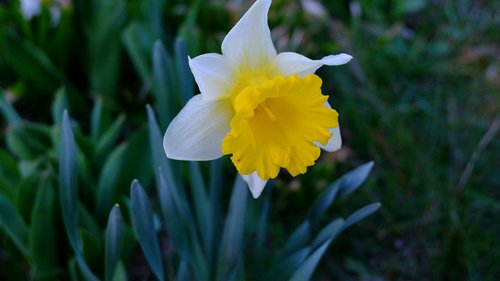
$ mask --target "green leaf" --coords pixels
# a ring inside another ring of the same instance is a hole
[[[154,43],[156,38],[150,29],[141,24],[137,22],[132,22],[126,29],[123,34],[123,40],[124,44],[129,56],[134,64],[135,68],[143,82],[150,85],[151,75],[150,54]]]
[[[52,116],[52,120],[53,120],[55,124],[61,124],[61,119],[63,115],[64,110],[68,107],[68,103],[66,90],[63,88],[61,88],[56,92],[55,99],[53,102],[51,110]]]
[[[40,173],[39,169],[35,167],[32,172],[23,177],[14,187],[16,189],[17,195],[13,201],[15,202],[19,213],[26,219],[30,218],[32,213],[33,207],[37,198],[41,184],[39,183],[45,182],[45,177],[47,177],[48,173]],[[25,165],[23,161],[20,165]]]
[[[69,271],[70,279],[72,281],[79,281],[77,266],[76,258],[74,257],[72,257],[68,262]]]
[[[331,242],[333,238],[331,238],[321,244],[321,246],[316,249],[298,268],[293,275],[288,281],[301,281],[310,280],[312,275],[318,264],[321,258]]]
[[[168,233],[176,247],[182,257],[189,259],[189,253],[187,251],[187,242],[185,238],[189,236],[185,223],[190,223],[190,221],[184,221],[181,212],[180,208],[176,202],[174,191],[175,187],[170,185],[165,178],[161,166],[158,170],[159,175],[158,194],[161,205],[162,213],[164,220],[169,223],[165,223],[165,225]]]
[[[261,209],[258,223],[256,233],[255,244],[256,244],[254,252],[257,256],[261,256],[264,250],[265,239],[268,223],[269,212],[271,204],[271,192],[273,189],[268,187],[270,191],[264,195],[263,202]]]
[[[138,181],[134,180],[131,186],[131,212],[134,229],[137,237],[147,261],[156,276],[159,280],[164,280],[164,272],[162,258],[160,252],[159,244],[153,222],[153,213],[150,201],[147,195]]]
[[[157,185],[157,194],[164,194],[164,196],[160,196],[160,202],[162,209],[164,215],[165,213],[166,204],[170,204],[166,201],[166,198],[171,198],[173,206],[178,210],[181,221],[187,222],[192,220],[192,216],[189,212],[189,207],[187,204],[187,199],[183,189],[175,177],[172,168],[173,162],[166,157],[163,147],[162,137],[152,109],[148,104],[147,109],[149,128],[150,144],[154,168],[155,166],[155,177]],[[166,182],[164,184],[160,183],[162,179]],[[161,167],[161,173],[160,171],[159,167]]]
[[[82,204],[79,204],[79,223],[81,231],[80,230],[81,233],[86,232],[91,238],[92,236],[92,240],[98,240],[98,243],[102,242],[100,241],[100,237],[102,236],[102,231],[101,227],[97,221],[97,219],[95,215],[87,210],[86,206]],[[98,245],[100,250],[102,245]]]
[[[162,167],[163,171],[169,175],[171,174],[171,162],[166,156],[163,148],[162,135],[158,127],[158,124],[156,120],[155,115],[152,108],[148,104],[146,107],[148,120],[150,144],[155,172],[156,179],[157,181],[157,186],[159,183],[158,167]],[[173,177],[166,178],[173,181]]]
[[[156,37],[162,36],[163,30],[163,21],[162,17],[163,13],[163,6],[166,0],[152,0],[148,1],[141,1],[142,7],[142,16],[144,21],[146,21],[146,26],[153,31]]]
[[[222,167],[222,163],[223,159],[218,159],[210,162],[209,190],[211,215],[211,222],[212,226],[216,226],[220,224],[224,219],[222,215],[221,207],[222,205],[221,200],[223,171]],[[213,227],[211,233],[206,233],[212,246],[207,253],[208,257],[212,259],[216,257],[217,246],[217,241],[219,233],[219,229],[217,227]]]
[[[51,280],[58,279],[62,273],[62,268],[59,268],[58,241],[58,237],[56,229],[56,221],[55,196],[53,187],[46,179],[41,182],[36,202],[32,210],[30,236],[30,247],[34,273],[36,280]],[[47,253],[51,253],[49,256]]]
[[[105,125],[104,115],[103,108],[103,101],[101,97],[97,96],[94,103],[91,114],[90,127],[91,136],[92,140],[97,141],[98,138],[101,134],[104,129]]]
[[[117,266],[120,260],[123,246],[124,224],[123,219],[121,214],[119,205],[116,204],[113,208],[110,213],[106,230],[105,245],[105,281],[111,281],[116,274],[115,273],[117,270]]]
[[[179,263],[178,269],[177,273],[176,278],[177,281],[188,281],[192,280],[192,279],[189,272],[188,264],[186,261],[182,260]]]
[[[118,181],[122,176],[123,168],[122,170],[123,162],[127,160],[125,152],[126,150],[126,144],[122,144],[112,151],[110,156],[106,161],[102,169],[97,185],[96,200],[95,199],[97,212],[101,218],[107,213],[111,207],[116,197],[118,186]]]
[[[99,280],[92,272],[88,266],[82,254],[78,254],[77,252],[76,257],[77,263],[82,274],[86,281],[97,281]]]
[[[210,202],[206,192],[206,185],[204,181],[199,163],[193,161],[189,163],[190,171],[190,175],[191,185],[190,183],[192,198],[193,196],[193,206],[195,213],[199,229],[200,232],[206,234],[213,233],[213,228],[214,226],[211,222],[211,215]],[[211,237],[208,235],[201,235],[205,247],[205,251],[208,252],[211,248]]]
[[[334,240],[343,229],[345,224],[343,219],[335,219],[323,228],[320,232],[315,238],[311,244],[311,248],[314,249],[318,247],[323,243],[329,239],[330,239]]]
[[[48,91],[52,91],[66,80],[61,72],[44,52],[22,38],[12,32],[7,32],[3,34],[6,37],[0,43],[3,43],[4,56],[10,63],[20,77],[25,77],[36,83],[39,86]]]
[[[126,4],[124,0],[112,0],[108,1],[93,1],[92,20],[87,35],[89,44],[90,62],[90,80],[92,89],[103,96],[112,97],[116,95],[121,62],[121,37],[126,21]]]
[[[373,162],[370,162],[363,165],[352,170],[348,173],[344,175],[329,186],[325,189],[314,203],[309,212],[309,217],[313,224],[316,224],[320,218],[324,213],[331,205],[335,200],[337,196],[343,197],[344,198],[359,188],[366,179],[370,172],[373,166]]]
[[[361,220],[377,211],[381,206],[381,204],[379,203],[372,203],[360,209],[347,218],[343,227],[343,229],[345,229],[351,226]]]
[[[370,173],[374,165],[374,161],[369,162],[364,164],[354,169],[347,174],[341,177],[342,183],[342,188],[340,189],[339,196],[341,198],[345,198],[351,194],[359,188],[363,184]]]
[[[86,280],[93,281],[98,280],[88,267],[83,257],[81,248],[77,241],[78,211],[78,197],[77,174],[77,153],[75,141],[70,121],[68,112],[64,111],[62,120],[61,137],[61,145],[59,159],[59,195],[63,220],[66,232],[72,248],[75,253],[77,262],[80,269]]]
[[[271,281],[280,281],[285,280],[291,276],[294,272],[307,258],[311,251],[310,247],[306,247],[293,253],[289,254],[281,260],[270,265],[270,268],[264,278],[258,280]]]
[[[0,193],[0,229],[14,244],[17,247],[24,257],[29,258],[29,252],[27,247],[28,243],[28,228],[25,222],[21,216],[17,211],[14,205],[6,198]]]
[[[175,83],[173,77],[172,63],[170,57],[161,41],[156,41],[153,48],[152,60],[153,70],[152,93],[156,101],[161,127],[164,131],[167,127],[167,124],[171,121],[175,113],[177,102],[177,96],[173,94],[172,84]]]
[[[4,99],[5,94],[4,92],[0,90],[0,110],[2,113],[5,119],[7,124],[11,127],[16,127],[20,125],[22,121],[22,119],[12,105],[7,101]]]
[[[163,217],[168,223],[165,224],[169,235],[182,259],[189,263],[193,270],[192,274],[199,280],[203,280],[207,276],[208,269],[204,254],[199,241],[198,231],[193,223],[194,219],[188,204],[187,198],[182,187],[174,177],[171,167],[173,162],[167,159],[164,152],[162,142],[162,138],[159,130],[151,107],[147,106],[152,154],[155,170],[155,176],[157,184],[157,191]]]
[[[11,199],[14,199],[15,195],[18,191],[16,187],[20,179],[20,175],[18,169],[16,161],[7,153],[4,150],[0,149],[0,193],[5,195]]]
[[[194,92],[193,77],[191,73],[188,61],[188,55],[189,57],[188,51],[184,42],[182,38],[178,37],[175,42],[175,60],[177,68],[177,72],[179,76],[178,78],[180,91],[181,91],[184,103],[187,103],[191,97],[193,97]]]
[[[181,200],[176,192],[176,188],[168,184],[160,166],[159,170],[160,182],[159,198],[161,202],[163,215],[165,219],[167,231],[178,251],[180,256],[183,260],[187,261],[193,270],[192,274],[197,277],[197,280],[204,280],[208,275],[209,269],[199,239],[197,230],[192,222],[193,218],[189,208],[184,205],[187,202]]]
[[[97,140],[95,148],[94,157],[95,162],[98,163],[102,162],[105,158],[107,154],[112,148],[118,139],[122,131],[125,120],[125,116],[121,113],[114,121],[109,128],[108,127],[99,139]]]
[[[187,14],[184,18],[184,20],[178,29],[177,33],[178,33],[180,37],[187,41],[187,45],[194,48],[199,49],[201,48],[202,43],[200,39],[202,34],[197,33],[196,24],[198,16],[200,12],[200,8],[204,2],[199,0],[194,2],[191,6],[190,4],[189,10]]]
[[[127,272],[122,262],[119,262],[117,266],[114,274],[112,278],[112,281],[124,281],[128,280],[127,277]]]
[[[26,159],[33,160],[47,152],[47,147],[39,137],[33,132],[29,132],[26,126],[17,126],[19,127],[9,128],[6,131],[6,143],[9,150],[18,157],[22,159]]]
[[[240,257],[237,262],[228,275],[228,279],[227,277],[226,281],[235,281],[246,280],[245,275],[245,269],[244,264],[243,257]]]
[[[312,235],[312,229],[311,224],[309,220],[305,220],[302,224],[298,226],[290,236],[282,250],[279,256],[282,257],[289,255],[291,253],[295,252],[300,249],[307,245],[307,242],[311,239]]]
[[[242,256],[243,244],[243,237],[245,225],[245,220],[247,197],[248,192],[245,181],[239,176],[237,176],[233,189],[230,204],[225,223],[219,251],[219,255],[217,265],[217,276],[216,280],[224,280],[227,276],[230,270],[235,266],[238,259]]]
[[[151,163],[151,155],[149,151],[148,136],[145,128],[140,128],[142,129],[129,137],[127,142],[123,143],[113,150],[109,156],[105,160],[104,165],[100,173],[95,196],[97,204],[97,209],[100,221],[103,223],[107,215],[116,200],[116,196],[128,193],[128,189],[124,188],[135,178],[139,179],[146,186],[150,186],[150,182],[152,178],[153,174]],[[128,160],[135,159],[132,161]]]
[[[66,233],[70,242],[71,246],[75,252],[79,252],[77,241],[78,209],[78,199],[77,195],[78,191],[77,180],[77,154],[74,136],[72,130],[68,112],[64,111],[62,122],[61,137],[61,145],[59,159],[59,187],[61,210]]]

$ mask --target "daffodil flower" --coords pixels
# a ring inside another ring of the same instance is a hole
[[[267,16],[272,0],[257,0],[253,5],[230,31],[222,42],[222,54],[211,53],[198,56],[189,60],[190,67],[201,93],[191,98],[185,106],[169,125],[164,137],[164,148],[167,156],[172,159],[197,161],[217,159],[223,155],[231,155],[231,160],[248,185],[255,199],[260,195],[267,181],[276,177],[282,167],[293,176],[306,172],[307,167],[313,165],[320,154],[320,148],[329,151],[340,149],[341,143],[337,112],[327,103],[327,96],[321,94],[321,79],[313,73],[323,65],[339,65],[347,63],[352,57],[346,54],[331,55],[318,60],[312,60],[299,54],[290,52],[277,53],[272,41],[267,21]]]

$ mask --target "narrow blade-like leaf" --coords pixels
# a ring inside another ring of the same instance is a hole
[[[344,220],[342,219],[334,219],[334,220],[324,227],[320,232],[315,238],[311,244],[311,249],[315,249],[321,245],[323,243],[329,239],[330,239],[334,240],[343,229],[344,224]]]
[[[11,239],[14,244],[25,257],[29,257],[29,252],[27,247],[28,243],[28,228],[26,224],[20,214],[16,209],[14,205],[6,198],[0,193],[0,231],[4,233]]]
[[[242,254],[243,238],[245,222],[246,207],[248,190],[247,190],[245,181],[238,175],[233,188],[228,214],[226,218],[219,254],[217,270],[217,280],[225,280],[229,270],[234,266],[238,259]]]
[[[377,211],[381,206],[381,204],[379,203],[372,203],[360,209],[347,218],[343,227],[343,229],[345,229],[351,226],[361,220]]]
[[[93,281],[98,280],[87,265],[82,254],[82,251],[77,239],[78,213],[78,203],[77,168],[77,153],[75,141],[70,121],[68,112],[64,111],[62,120],[61,137],[61,145],[59,159],[59,195],[63,220],[66,232],[72,248],[75,253],[78,265],[86,280]]]
[[[97,184],[96,200],[96,206],[97,212],[100,218],[104,221],[105,215],[112,207],[116,194],[118,188],[119,180],[122,176],[122,165],[124,161],[127,161],[126,154],[125,154],[127,146],[126,144],[122,144],[116,148],[112,151],[109,157],[104,164],[102,170],[101,175]]]
[[[95,162],[98,163],[102,162],[106,155],[112,148],[115,144],[119,137],[122,131],[125,120],[125,116],[123,114],[118,116],[115,120],[105,131],[102,135],[96,142],[94,157]]]
[[[199,229],[201,233],[212,233],[214,225],[211,222],[211,215],[210,202],[206,190],[206,185],[202,175],[200,164],[197,162],[189,162],[190,172],[190,177],[191,183],[190,183],[192,198],[193,196],[193,206],[195,213]],[[208,235],[202,235],[201,237],[203,241],[206,253],[211,249],[211,237]]]
[[[79,252],[79,248],[77,242],[78,206],[78,201],[77,194],[78,190],[77,183],[77,154],[74,136],[72,130],[68,112],[64,111],[62,122],[61,137],[61,148],[59,158],[59,186],[61,210],[66,233],[72,247],[75,252]]]
[[[298,268],[293,275],[288,281],[303,281],[310,280],[312,275],[325,251],[326,251],[332,240],[331,238],[321,244],[321,246],[316,249]]]
[[[319,220],[323,214],[332,204],[338,196],[345,197],[353,192],[360,187],[365,180],[371,170],[373,166],[373,162],[370,162],[363,165],[352,170],[334,182],[325,189],[314,203],[309,212],[309,217],[311,221],[315,225]]]
[[[54,227],[56,223],[55,202],[54,190],[52,185],[48,183],[46,178],[41,181],[36,202],[32,211],[31,220],[30,241],[31,256],[35,271],[35,280],[48,280],[61,279],[58,275],[62,273],[62,268],[59,268],[59,257],[57,235],[56,228]],[[51,253],[49,256],[47,253]]]
[[[290,236],[283,248],[279,256],[279,257],[283,257],[288,255],[306,246],[308,242],[312,236],[312,229],[311,224],[309,220],[305,220],[302,224],[298,226]]]
[[[164,280],[164,272],[162,259],[158,240],[154,226],[153,217],[153,213],[150,201],[147,195],[137,180],[133,180],[131,187],[131,212],[133,225],[136,235],[147,261],[155,275],[160,281]]]
[[[188,51],[186,46],[182,38],[178,37],[175,42],[175,60],[177,68],[177,72],[179,76],[179,83],[180,89],[182,93],[184,103],[187,103],[189,99],[193,96],[194,92],[193,77],[191,73],[188,61]]]
[[[151,153],[152,153],[153,163],[155,174],[157,192],[159,195],[168,191],[178,209],[181,220],[190,222],[191,216],[187,202],[187,199],[184,190],[185,189],[181,188],[180,174],[173,171],[173,165],[174,163],[167,158],[163,149],[162,135],[161,134],[152,108],[148,104],[147,109],[149,130]],[[169,188],[169,190],[160,190],[161,184],[160,180],[161,176],[165,182],[165,187]],[[162,196],[160,196],[160,201],[163,210],[165,203]],[[161,169],[157,168],[161,167]]]
[[[105,281],[111,281],[115,274],[116,268],[120,260],[121,256],[124,231],[124,224],[119,205],[115,205],[111,211],[109,217],[106,231],[105,244]]]
[[[347,174],[343,176],[343,187],[340,191],[339,197],[343,199],[358,189],[364,182],[370,173],[374,165],[373,160],[356,168],[351,171]]]
[[[22,119],[12,105],[4,99],[5,94],[4,92],[0,90],[0,111],[3,115],[7,123],[10,127],[16,127],[20,125],[22,121]]]
[[[57,124],[61,124],[61,119],[63,115],[64,110],[69,107],[68,106],[68,102],[65,88],[61,88],[56,92],[55,99],[53,102],[51,110],[52,116],[53,121]]]
[[[264,278],[258,280],[269,281],[278,281],[287,280],[304,261],[307,258],[311,251],[311,247],[306,247],[293,253],[289,254],[281,260],[270,265],[270,268]]]
[[[150,82],[151,76],[150,53],[153,45],[156,38],[152,31],[142,24],[137,22],[132,22],[125,30],[123,33],[123,39],[124,45],[137,71],[143,82],[149,84]]]
[[[173,93],[172,86],[174,82],[172,70],[172,63],[170,57],[161,41],[156,41],[153,48],[152,62],[153,68],[153,73],[152,92],[156,101],[158,112],[159,110],[159,117],[162,130],[166,130],[167,125],[173,117],[177,102],[176,97]]]

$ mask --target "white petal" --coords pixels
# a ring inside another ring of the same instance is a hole
[[[257,172],[253,172],[252,174],[246,175],[241,175],[242,177],[247,183],[254,199],[257,199],[261,194],[267,182],[268,181],[262,179],[258,176]]]
[[[189,60],[189,65],[201,92],[206,98],[214,98],[229,94],[233,79],[232,78],[234,71],[228,61],[222,55],[213,53],[201,55]]]
[[[163,142],[164,147],[167,157],[179,160],[211,160],[216,159],[222,156],[221,145],[222,140],[229,131],[229,126],[230,120],[233,114],[231,105],[229,99],[222,99],[214,100],[206,99],[200,94],[190,99],[186,105],[170,124],[166,131]]]
[[[257,0],[252,6],[229,32],[226,36],[222,43],[222,52],[234,65],[239,66],[247,67],[251,69],[256,69],[264,67],[273,62],[277,54],[271,38],[271,34],[267,22],[268,17],[267,15],[271,4],[271,0]]]
[[[341,148],[342,144],[341,136],[340,131],[340,127],[338,126],[339,127],[327,129],[331,134],[332,132],[332,136],[328,141],[327,145],[324,146],[317,142],[314,144],[318,146],[322,149],[327,151],[332,152],[336,151]]]
[[[296,53],[290,52],[284,52],[279,54],[278,55],[274,63],[274,73],[278,75],[289,76],[294,74],[302,77],[307,75],[312,74],[319,68],[324,65],[332,66],[345,64],[351,60],[352,56],[343,53],[335,55],[330,55],[323,58],[319,60],[312,60],[302,55]]]
[[[335,128],[329,128],[328,131],[333,134],[332,135],[328,141],[327,145],[323,145],[318,142],[314,142],[315,145],[320,147],[322,149],[327,151],[332,152],[336,151],[341,148],[342,144],[341,136],[340,131],[340,127],[338,126]],[[330,104],[327,102],[325,102],[324,105],[329,108],[332,108]]]

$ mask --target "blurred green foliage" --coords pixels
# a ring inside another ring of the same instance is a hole
[[[325,218],[343,216],[368,202],[380,201],[384,206],[379,213],[335,241],[334,251],[327,251],[314,280],[496,280],[500,274],[500,226],[496,222],[500,213],[500,178],[498,174],[500,81],[498,1],[361,0],[351,1],[274,0],[269,17],[278,51],[295,51],[314,58],[337,52],[347,52],[355,58],[344,68],[321,69],[325,91],[340,114],[344,148],[333,154],[326,153],[306,175],[292,179],[284,174],[274,182],[272,203],[251,209],[270,208],[267,235],[260,238],[267,242],[284,241],[302,218],[297,212],[309,209],[311,202],[344,172],[368,160],[374,159],[376,168],[366,187],[328,211]],[[218,52],[224,35],[248,7],[252,1],[108,0],[43,1],[41,14],[27,21],[23,18],[17,1],[0,1],[0,112],[0,213],[2,217],[0,235],[0,278],[52,280],[69,274],[76,279],[85,261],[95,274],[111,278],[148,276],[147,263],[133,241],[128,194],[131,179],[137,178],[152,199],[155,211],[163,197],[150,187],[160,185],[155,167],[160,160],[150,149],[145,104],[150,103],[157,110],[160,132],[195,90],[185,58],[207,52]],[[82,232],[76,242],[67,243],[68,226],[61,214],[59,182],[60,171],[61,131],[64,109],[68,109],[75,121],[71,121],[76,143],[78,202],[75,206]],[[174,164],[172,177],[181,184],[195,168]],[[58,4],[61,14],[57,24],[52,23],[51,8]],[[226,175],[233,175],[225,158],[219,165]],[[222,209],[227,200],[211,202]],[[231,198],[227,190],[220,190],[222,198]],[[169,229],[169,238],[175,239],[175,229]],[[122,239],[128,247],[116,249]],[[200,222],[201,212],[191,214]],[[209,239],[200,243],[210,246]]]

